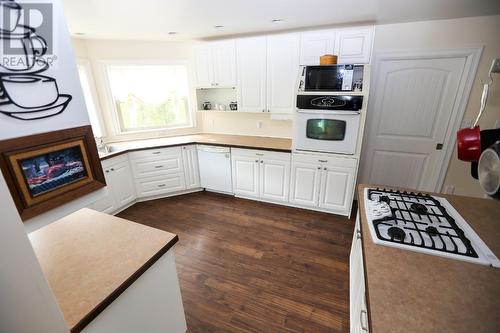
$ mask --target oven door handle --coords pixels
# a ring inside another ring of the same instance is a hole
[[[303,109],[299,109],[296,111],[300,113],[313,114],[332,115],[359,115],[360,113],[360,111],[343,111],[323,110],[315,110]]]

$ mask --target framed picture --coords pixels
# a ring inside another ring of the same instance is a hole
[[[79,127],[13,139],[0,141],[0,166],[22,219],[26,220],[105,186],[105,180],[91,128],[90,126]]]

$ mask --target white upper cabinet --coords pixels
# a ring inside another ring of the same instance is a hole
[[[319,65],[320,56],[327,54],[335,54],[334,47],[335,49],[335,39],[336,35],[335,30],[323,30],[321,31],[317,31],[305,32],[301,33],[300,40],[300,65]]]
[[[334,29],[304,32],[300,34],[300,65],[319,65],[319,57],[326,54],[333,54],[338,56],[338,63],[351,63],[360,64],[369,63],[371,55],[373,38],[373,27],[361,27],[357,28]]]
[[[195,82],[197,87],[210,87],[214,81],[214,76],[211,58],[211,47],[207,44],[203,44],[199,45],[196,45],[193,50],[194,64],[195,68],[194,75]]]
[[[236,63],[235,42],[231,40],[229,41],[222,41],[205,43],[194,46],[193,51],[194,64],[195,68],[194,72],[195,84],[197,88],[218,87],[232,87],[236,86]]]
[[[295,100],[296,86],[299,70],[300,34],[289,34],[275,35],[267,37],[267,108],[268,112],[282,114],[291,114],[295,109]]]
[[[245,38],[236,40],[236,45],[238,80],[238,110],[245,112],[266,112],[266,37],[256,37],[254,38]]]
[[[236,86],[236,64],[235,43],[232,39],[231,41],[226,41],[216,42],[211,45],[212,49],[212,57],[214,76],[214,82],[217,87],[232,87]]]
[[[361,28],[356,28],[342,29],[337,31],[335,54],[339,56],[338,63],[353,63],[358,64],[369,63],[372,51],[373,35],[373,27],[365,27]]]

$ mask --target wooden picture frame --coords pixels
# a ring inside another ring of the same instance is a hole
[[[0,167],[20,215],[22,219],[26,220],[76,199],[82,196],[106,186],[104,175],[92,131],[91,126],[78,127],[12,139],[0,141]]]

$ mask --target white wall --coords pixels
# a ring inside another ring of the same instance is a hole
[[[480,46],[484,47],[478,70],[463,119],[474,120],[479,109],[482,87],[480,79],[486,80],[490,65],[493,58],[500,57],[500,16],[486,16],[456,19],[381,25],[376,27],[374,47],[373,53],[410,50],[459,48]],[[443,190],[449,185],[455,186],[455,194],[471,196],[483,197],[483,193],[477,181],[470,176],[470,164],[457,160],[456,148],[450,162],[444,184]],[[485,114],[480,123],[482,129],[493,128],[496,121],[500,121],[500,75],[496,74]]]
[[[10,195],[4,191],[6,187],[5,180],[0,176],[0,211],[2,215],[0,225],[0,332],[32,333],[36,332],[50,333],[69,332],[66,323],[43,274],[20,218]]]

